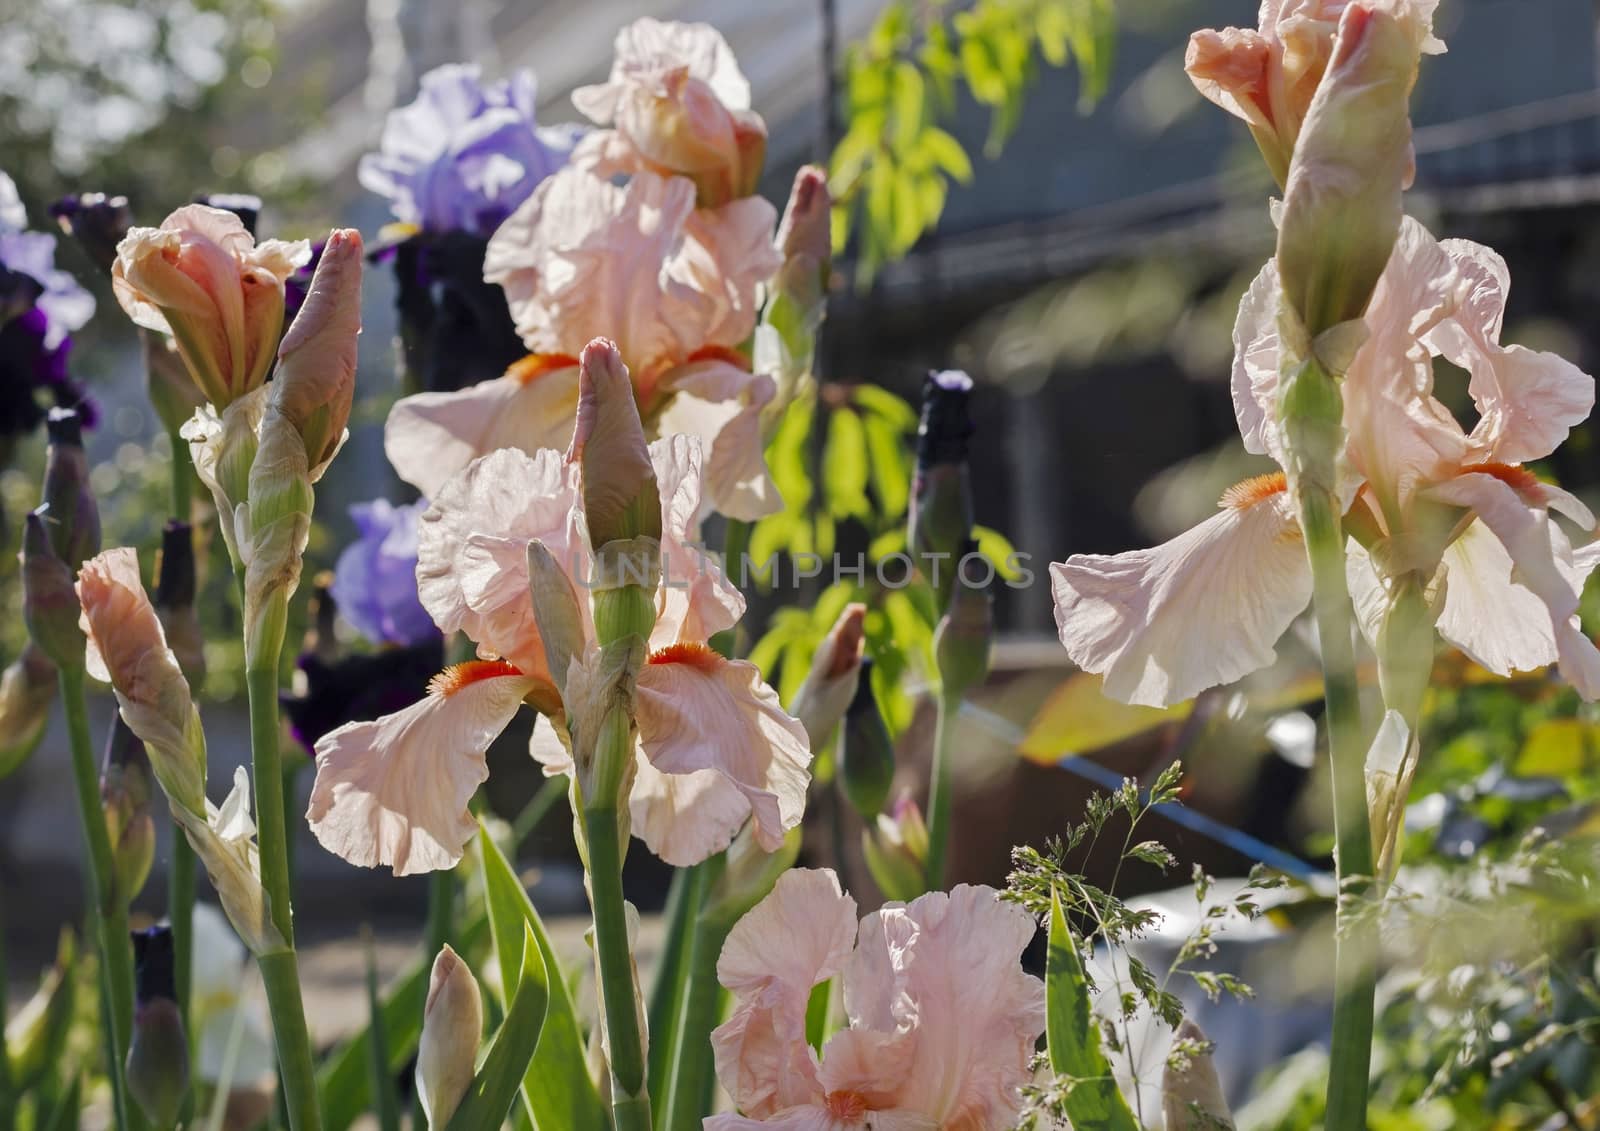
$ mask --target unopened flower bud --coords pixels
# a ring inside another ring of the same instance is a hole
[[[114,718],[105,753],[100,780],[101,802],[112,852],[119,898],[126,902],[132,901],[144,887],[153,863],[155,848],[155,827],[152,808],[155,787],[148,755],[143,744],[118,713]]]
[[[831,205],[824,171],[815,166],[804,166],[798,171],[776,239],[776,248],[784,259],[772,284],[770,300],[765,307],[755,343],[757,371],[771,374],[776,384],[776,394],[763,410],[763,433],[770,438],[787,407],[810,382],[818,330],[824,317],[828,279],[831,269]]]
[[[909,509],[908,543],[921,568],[931,573],[935,562],[940,566],[939,592],[941,606],[948,601],[956,557],[970,538],[973,524],[973,500],[967,463],[968,443],[974,430],[969,405],[973,382],[967,374],[958,370],[931,373],[926,382],[918,434],[916,463]]]
[[[30,275],[9,269],[0,263],[0,328],[33,310],[36,302],[44,292],[43,286]]]
[[[1421,50],[1428,37],[1427,21],[1417,11],[1423,6],[1406,0],[1380,7],[1371,0],[1355,0],[1343,10],[1329,66],[1312,101],[1289,170],[1279,231],[1277,258],[1286,303],[1312,342],[1330,328],[1362,317],[1392,251],[1402,216],[1401,196],[1414,168],[1408,102],[1417,76]]]
[[[77,954],[74,936],[69,928],[62,928],[54,963],[42,978],[38,990],[5,1024],[3,1054],[10,1060],[11,1084],[18,1094],[27,1092],[58,1065],[72,1027],[75,999]]]
[[[131,225],[131,213],[126,196],[110,196],[96,191],[67,195],[52,204],[49,210],[63,231],[77,239],[91,260],[103,270],[109,272],[115,262],[117,246],[126,235]]]
[[[989,672],[990,652],[994,633],[992,599],[987,587],[969,585],[957,571],[949,605],[934,634],[935,656],[946,694],[961,695],[984,682]],[[976,543],[968,540],[962,557],[976,556]]]
[[[443,1128],[460,1104],[473,1080],[475,1058],[482,1030],[482,1008],[478,985],[468,966],[448,944],[439,953],[433,965],[417,1053],[416,1086],[430,1128]]]
[[[83,607],[80,624],[89,637],[85,660],[89,675],[112,684],[124,719],[149,748],[155,774],[174,806],[205,817],[205,740],[188,685],[166,640],[158,617],[143,587],[136,552],[129,547],[107,550],[85,564],[78,577],[77,593]]]
[[[863,854],[869,870],[880,890],[888,900],[909,902],[927,891],[926,863],[928,851],[928,832],[920,809],[908,793],[901,793],[890,811],[878,814],[874,827],[862,830]]]
[[[36,644],[29,640],[16,659],[0,675],[0,781],[17,770],[37,746],[44,732],[58,683],[56,667]]]
[[[343,441],[353,398],[358,341],[361,325],[360,292],[362,269],[362,240],[355,229],[335,230],[326,242],[304,304],[282,340],[273,385],[273,404],[298,429],[305,446],[313,483]]]
[[[809,673],[794,698],[792,714],[805,726],[812,751],[820,751],[826,746],[857,692],[862,665],[866,608],[865,604],[853,603],[848,605],[816,649]]]
[[[192,527],[189,523],[171,520],[163,528],[162,552],[157,564],[157,578],[153,601],[169,645],[191,685],[203,683],[205,674],[204,639],[196,608],[198,578]]]
[[[97,505],[89,485],[89,469],[82,439],[81,417],[77,409],[52,408],[47,417],[48,448],[43,485],[43,501],[48,510],[46,525],[54,551],[74,570],[99,551],[101,530]]]
[[[84,636],[78,625],[79,613],[77,597],[73,590],[73,569],[55,552],[48,529],[48,508],[41,507],[29,513],[25,521],[22,556],[23,612],[31,639],[56,667],[78,670],[84,666]]]
[[[836,751],[839,781],[846,797],[859,814],[870,821],[881,812],[888,798],[895,769],[895,754],[893,742],[872,690],[871,673],[872,661],[865,659],[861,662],[856,692],[846,712]]]
[[[597,551],[609,543],[642,538],[660,539],[662,528],[659,490],[628,372],[615,345],[606,339],[595,339],[587,345],[580,356],[579,397],[574,435],[567,458],[569,463],[581,463],[584,506],[591,546]]]
[[[126,1077],[128,1092],[156,1128],[174,1128],[189,1084],[189,1053],[181,1015],[176,999],[174,946],[170,927],[159,926],[132,933],[136,971],[136,999],[132,1036],[126,1060]]]
[[[1167,1131],[1231,1131],[1234,1125],[1213,1061],[1210,1044],[1200,1026],[1186,1018],[1176,1032],[1175,1039],[1191,1046],[1174,1062],[1169,1060],[1163,1072],[1163,1112]]]

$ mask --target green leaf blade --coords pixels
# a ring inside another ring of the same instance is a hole
[[[1076,1081],[1065,1102],[1073,1126],[1111,1131],[1139,1131],[1139,1127],[1117,1085],[1100,1045],[1100,1034],[1091,1009],[1089,985],[1061,907],[1059,894],[1053,891],[1046,963],[1047,1034],[1050,1065],[1057,1076]]]
[[[483,878],[491,928],[507,994],[518,991],[531,966],[525,940],[531,938],[539,955],[537,974],[547,998],[538,1043],[521,1079],[525,1106],[540,1131],[562,1131],[567,1128],[606,1127],[607,1114],[589,1072],[583,1032],[546,929],[510,865],[486,831],[480,826]]]

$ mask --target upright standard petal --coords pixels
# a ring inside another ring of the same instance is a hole
[[[1112,556],[1080,555],[1050,566],[1060,638],[1079,667],[1104,676],[1105,693],[1125,702],[1157,706],[1172,705],[1212,686],[1228,683],[1274,662],[1276,641],[1311,600],[1311,581],[1302,540],[1281,473],[1242,482],[1223,496],[1220,513],[1161,546]]]
[[[796,1105],[821,1105],[823,1098],[817,1079],[816,1061],[805,1041],[805,1012],[812,987],[840,973],[849,958],[857,930],[855,902],[840,889],[836,875],[830,870],[796,869],[781,874],[772,892],[736,924],[727,939],[717,965],[718,980],[735,995],[735,1014],[712,1034],[718,1076],[740,1110],[753,1119],[766,1119]]]
[[[777,392],[772,379],[721,359],[696,360],[670,372],[663,385],[672,395],[655,420],[655,428],[663,435],[678,433],[698,437],[709,453],[706,471],[706,488],[714,510],[733,518],[752,522],[782,509],[782,499],[766,465],[762,414]]]
[[[451,867],[459,860],[476,827],[467,803],[488,775],[485,753],[537,682],[503,662],[471,661],[446,670],[436,677],[426,698],[402,711],[373,721],[347,724],[316,743],[317,773],[306,818],[323,847],[353,864],[364,867],[389,866],[397,877]]]
[[[649,643],[657,649],[681,642],[709,640],[715,634],[735,626],[747,607],[743,595],[729,577],[726,564],[720,566],[710,558],[701,533],[701,522],[707,506],[703,467],[705,462],[702,445],[691,435],[672,435],[651,443],[650,450],[662,502],[661,562],[662,578],[657,600],[657,622]]]
[[[571,576],[584,582],[589,576],[589,558],[575,473],[558,452],[545,450],[532,457],[518,450],[506,449],[490,453],[441,486],[418,526],[418,594],[424,606],[444,633],[462,631],[477,644],[480,654],[507,659],[531,677],[551,684],[529,590],[527,543],[540,539]]]
[[[634,804],[634,829],[658,855],[678,866],[693,864],[730,844],[747,814],[754,822],[755,839],[768,851],[775,851],[787,831],[799,824],[804,808],[811,756],[803,726],[781,709],[776,693],[761,680],[759,669],[746,662],[726,660],[703,644],[681,644],[653,653],[638,677],[637,714],[641,749],[656,770],[670,776],[714,771],[727,784],[716,788],[723,801],[714,815],[667,805]],[[725,803],[731,788],[743,798],[737,809]]]

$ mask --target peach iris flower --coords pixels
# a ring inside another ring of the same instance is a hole
[[[1596,519],[1573,495],[1540,480],[1523,464],[1550,455],[1594,405],[1594,380],[1559,356],[1499,343],[1509,279],[1504,263],[1492,250],[1465,240],[1436,241],[1420,224],[1407,218],[1365,317],[1367,336],[1343,380],[1346,445],[1340,490],[1350,508],[1352,588],[1370,636],[1390,582],[1406,574],[1427,579],[1440,634],[1484,666],[1502,675],[1555,663],[1585,698],[1600,698],[1600,651],[1579,629],[1576,614],[1584,581],[1600,561],[1600,544],[1573,545],[1551,512],[1593,531]],[[1223,495],[1218,514],[1160,547],[1110,556],[1078,555],[1050,567],[1060,638],[1080,667],[1103,675],[1107,694],[1133,704],[1168,705],[1271,664],[1275,643],[1310,601],[1311,579],[1292,501],[1281,471],[1241,483]],[[1285,459],[1275,406],[1281,354],[1276,319],[1280,296],[1276,264],[1269,262],[1246,293],[1235,329],[1234,408],[1247,451]],[[1466,369],[1478,422],[1466,431],[1433,394],[1433,360],[1438,356]]]
[[[578,88],[573,95],[574,105],[598,125],[612,127],[590,133],[574,151],[572,163],[605,177],[642,172],[683,176],[695,182],[702,205],[714,206],[754,194],[765,157],[766,129],[763,120],[750,109],[750,88],[722,34],[708,24],[666,22],[644,17],[623,28],[616,37],[613,67],[606,83]]]
[[[1001,1131],[1014,1125],[1034,1048],[1046,1021],[1043,983],[1020,970],[1020,955],[1035,933],[1033,918],[988,887],[961,885],[949,893],[931,892],[908,904],[890,903],[857,923],[855,904],[830,870],[796,869],[781,875],[773,891],[733,928],[718,962],[718,979],[735,997],[734,1013],[711,1035],[718,1075],[740,1113],[707,1118],[706,1131],[935,1131]],[[848,1027],[829,1038],[819,1058],[806,1041],[806,1009],[813,986],[841,977]]]
[[[771,377],[753,373],[739,348],[754,332],[759,311],[758,289],[782,264],[772,238],[777,214],[760,197],[746,197],[709,209],[695,209],[695,187],[687,179],[640,172],[621,187],[573,167],[548,178],[489,240],[484,277],[504,287],[518,331],[533,354],[504,375],[457,392],[420,394],[397,402],[386,425],[385,449],[398,474],[429,497],[473,459],[504,446],[531,452],[565,445],[571,434],[577,396],[577,355],[591,339],[603,335],[615,341],[632,376],[642,417],[655,434],[691,433],[704,440],[709,455],[706,473],[714,509],[736,518],[756,519],[780,506],[764,462],[759,415],[776,391]]]
[[[487,774],[485,751],[526,701],[554,722],[536,724],[532,752],[551,775],[571,770],[561,692],[591,656],[575,656],[563,682],[552,674],[530,594],[529,542],[539,540],[572,584],[587,649],[594,649],[586,588],[593,569],[577,458],[548,448],[532,453],[508,447],[474,460],[439,487],[418,528],[419,599],[444,633],[462,632],[477,644],[480,659],[451,667],[435,678],[425,699],[391,716],[344,726],[317,743],[317,776],[307,817],[323,846],[359,866],[387,865],[401,875],[453,866],[476,827],[466,805]],[[696,438],[679,434],[649,445],[662,504],[662,570],[648,660],[638,677],[639,751],[630,802],[633,832],[672,865],[691,865],[726,847],[748,818],[762,846],[772,851],[801,819],[811,757],[803,727],[786,713],[753,664],[725,659],[708,647],[709,637],[736,624],[745,607],[742,595],[698,550],[705,478],[703,450]]]
[[[1310,103],[1328,65],[1340,19],[1350,0],[1262,0],[1257,29],[1203,29],[1192,34],[1184,63],[1189,76],[1204,97],[1246,122],[1276,179],[1282,184]],[[1431,35],[1431,26],[1437,0],[1364,0],[1368,7],[1390,11],[1415,30],[1417,41],[1425,53],[1443,52],[1443,44]]]
[[[286,278],[311,258],[308,242],[269,240],[257,244],[236,214],[201,204],[176,209],[158,228],[132,228],[118,246],[113,271],[113,288],[119,302],[137,325],[172,335],[181,357],[206,398],[219,410],[264,383],[278,348],[284,315]]]

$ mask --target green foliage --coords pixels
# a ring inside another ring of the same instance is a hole
[[[1091,1126],[1112,1131],[1135,1131],[1137,1124],[1112,1075],[1110,1066],[1101,1048],[1099,1030],[1092,1017],[1089,982],[1077,953],[1076,943],[1068,929],[1058,893],[1052,893],[1046,971],[1048,1053],[1051,1067],[1057,1079],[1072,1083],[1062,1096],[1063,1108],[1074,1126]]]
[[[550,995],[546,994],[547,971],[531,924],[517,915],[514,925],[521,925],[522,938],[518,941],[506,940],[496,931],[496,951],[501,955],[502,979],[516,990],[492,1045],[461,1104],[448,1123],[446,1131],[495,1131],[502,1126],[535,1057]],[[514,967],[506,960],[509,954],[520,951],[520,962]],[[495,926],[496,916],[491,912],[491,925]]]
[[[960,141],[943,126],[953,117],[960,88],[991,113],[985,156],[995,159],[1018,124],[1040,60],[1057,68],[1074,61],[1080,70],[1080,109],[1089,110],[1105,91],[1110,71],[1115,28],[1114,0],[983,0],[962,9],[946,0],[918,3],[900,0],[888,5],[865,40],[852,46],[844,62],[848,126],[831,157],[830,186],[837,203],[834,212],[834,250],[843,252],[854,223],[859,238],[857,282],[865,286],[884,264],[904,256],[942,214],[951,181],[966,184],[973,178],[973,162]]]
[[[1218,897],[1214,880],[1197,867],[1192,877],[1199,924],[1182,941],[1169,967],[1158,975],[1129,948],[1158,924],[1157,911],[1131,906],[1113,893],[1124,863],[1132,861],[1170,872],[1178,860],[1158,840],[1133,840],[1138,827],[1156,806],[1177,804],[1183,767],[1173,762],[1146,791],[1129,778],[1114,792],[1089,797],[1081,820],[1047,843],[1044,852],[1026,845],[1013,850],[1014,868],[1003,896],[1042,917],[1048,925],[1047,994],[1048,1065],[1053,1075],[1026,1089],[1020,1131],[1040,1131],[1065,1125],[1113,1128],[1138,1126],[1111,1076],[1108,1058],[1129,1050],[1130,1021],[1146,1012],[1174,1030],[1184,1018],[1181,1000],[1169,988],[1174,978],[1189,978],[1210,996],[1252,997],[1251,988],[1229,972],[1201,968],[1216,956],[1215,934],[1229,921],[1251,921],[1263,914],[1260,893],[1283,886],[1283,880],[1261,869],[1224,898]],[[1070,861],[1077,853],[1092,854],[1105,835],[1123,834],[1110,892],[1090,882]],[[1104,946],[1105,958],[1096,960],[1102,985],[1080,957],[1094,952]],[[1167,1060],[1178,1061],[1197,1052],[1193,1046],[1175,1042]],[[1111,995],[1096,1011],[1089,1005],[1096,992]]]
[[[531,1058],[521,1084],[525,1109],[538,1128],[605,1127],[605,1110],[589,1073],[582,1030],[570,992],[560,975],[560,966],[544,925],[512,868],[486,829],[480,828],[479,838],[485,899],[507,995],[515,992],[521,978],[538,977],[548,1001],[536,1049],[530,1046]],[[540,960],[536,974],[530,974],[529,938],[536,942]]]

